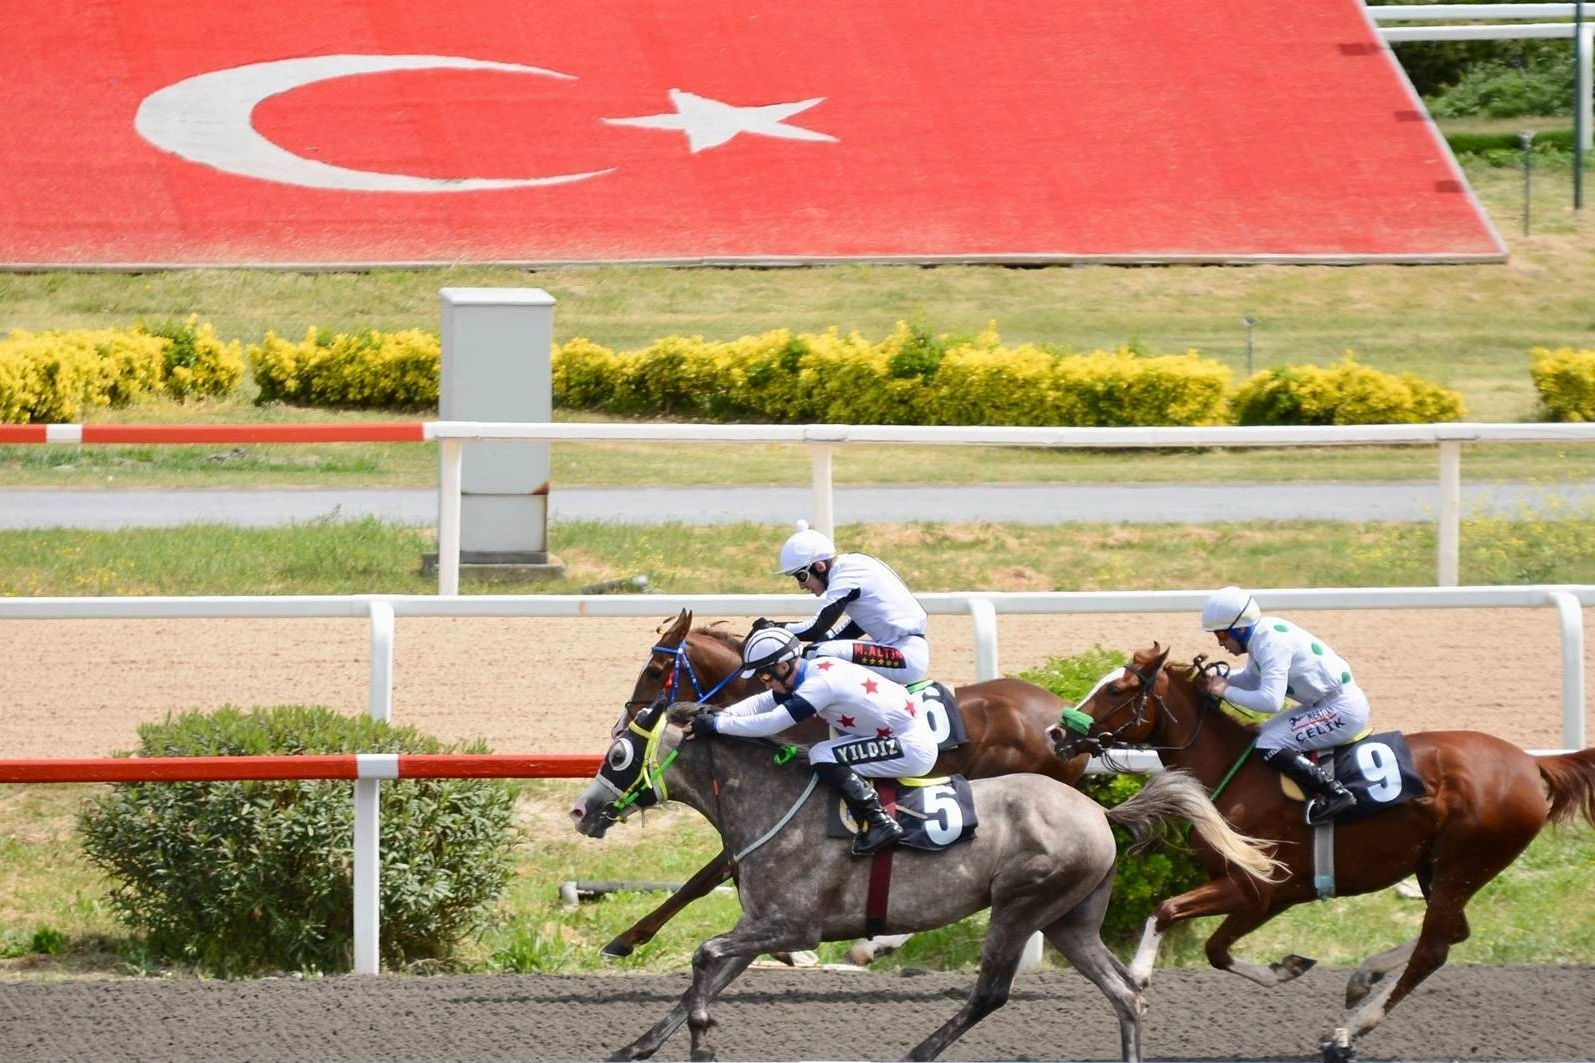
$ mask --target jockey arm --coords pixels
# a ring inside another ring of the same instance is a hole
[[[837,636],[831,635],[831,631],[842,619],[848,606],[860,596],[861,588],[854,586],[843,591],[839,588],[834,596],[828,592],[825,601],[817,613],[808,620],[789,623],[785,625],[796,637],[805,642],[814,642]],[[849,621],[849,627],[857,627]]]
[[[743,737],[764,737],[777,734],[793,727],[800,720],[814,714],[814,708],[803,698],[791,696],[778,698],[771,692],[767,691],[746,699],[715,714],[714,730],[716,734]]]
[[[1243,708],[1272,715],[1281,711],[1286,704],[1291,658],[1290,647],[1259,638],[1254,634],[1249,650],[1252,666],[1230,675],[1223,697],[1232,703]]]

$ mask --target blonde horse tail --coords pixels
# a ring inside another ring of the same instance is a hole
[[[1204,787],[1190,774],[1179,771],[1164,771],[1157,774],[1132,798],[1107,811],[1108,822],[1128,829],[1134,840],[1131,853],[1141,853],[1161,838],[1157,828],[1167,819],[1178,818],[1189,821],[1199,837],[1228,863],[1263,881],[1277,882],[1284,873],[1284,866],[1272,856],[1273,843],[1242,834],[1230,827],[1208,797]]]
[[[1551,822],[1561,824],[1572,822],[1582,815],[1590,824],[1595,825],[1595,747],[1576,752],[1536,757],[1537,765],[1546,786],[1550,802],[1549,817]]]

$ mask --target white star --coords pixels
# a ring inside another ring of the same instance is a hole
[[[739,107],[672,88],[668,94],[676,109],[675,113],[623,118],[602,118],[607,124],[674,130],[686,133],[691,153],[722,145],[741,133],[796,140],[836,142],[837,138],[800,127],[786,124],[785,120],[824,101],[824,96],[798,102]]]

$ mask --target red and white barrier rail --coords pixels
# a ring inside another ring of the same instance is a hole
[[[379,973],[380,881],[380,811],[378,787],[382,781],[428,778],[587,778],[597,773],[602,757],[577,755],[421,754],[361,754],[0,760],[0,783],[79,783],[337,779],[352,781],[354,793],[353,878],[354,974]]]
[[[432,439],[429,423],[420,421],[325,424],[53,424],[0,425],[0,444],[196,444],[386,442],[427,442]]]
[[[603,758],[583,755],[417,754],[371,753],[367,754],[99,758],[69,758],[34,760],[0,759],[0,783],[68,783],[278,780],[388,780],[434,778],[587,778],[597,773]]]

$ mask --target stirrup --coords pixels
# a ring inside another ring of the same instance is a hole
[[[1356,806],[1357,800],[1354,794],[1344,790],[1339,793],[1330,795],[1315,795],[1307,801],[1304,807],[1304,821],[1308,827],[1316,827],[1330,823],[1342,813]]]
[[[855,835],[851,849],[851,855],[858,857],[871,855],[900,841],[906,832],[895,820],[889,820],[885,823],[873,824],[866,830]]]

